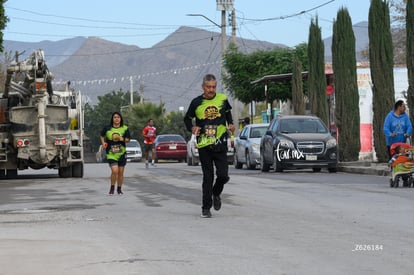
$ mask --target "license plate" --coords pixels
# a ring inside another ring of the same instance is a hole
[[[19,148],[17,157],[23,159],[29,159],[29,153],[28,149],[24,148],[21,149],[20,150]]]
[[[316,161],[317,160],[317,156],[315,155],[306,155],[305,158],[307,161]]]
[[[175,145],[169,145],[169,149],[173,150],[177,149],[177,146]]]

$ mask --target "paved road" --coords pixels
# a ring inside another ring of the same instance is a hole
[[[156,168],[145,170],[142,162],[127,165],[124,195],[107,196],[109,169],[105,164],[86,164],[85,179],[59,179],[55,172],[31,178],[25,173],[15,180],[0,181],[0,274],[187,274],[411,274],[414,269],[413,252],[414,245],[413,230],[414,189],[401,188],[397,189],[389,188],[388,177],[339,173],[335,174],[297,171],[280,174],[231,169],[231,182],[226,185],[223,197],[223,208],[210,219],[200,219],[200,168],[174,163],[169,164],[161,163]]]

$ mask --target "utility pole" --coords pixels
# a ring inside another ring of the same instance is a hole
[[[226,74],[224,66],[224,58],[226,51],[226,12],[227,10],[231,11],[231,15],[232,21],[231,23],[232,27],[232,41],[236,46],[236,33],[235,16],[235,12],[233,4],[235,0],[216,0],[217,4],[217,10],[221,10],[221,70],[222,88],[227,97],[229,94],[224,84],[223,80]],[[235,126],[235,134],[238,134],[239,130],[239,116],[238,103],[236,98],[232,96],[233,100],[233,109],[234,107],[233,116],[233,122]]]
[[[224,8],[221,12],[221,70],[222,88],[226,95],[227,95],[226,88],[225,90],[223,79],[225,74],[224,61],[224,57],[226,50],[226,11]]]
[[[131,75],[130,80],[130,104],[132,107],[133,103],[133,79]]]
[[[140,91],[140,103],[143,104],[144,100],[144,84],[142,80],[140,82],[139,93]]]
[[[236,35],[236,21],[235,10],[233,9],[231,13],[231,17],[232,33],[232,41],[235,46],[237,44]]]
[[[235,26],[235,22],[234,9],[233,4],[235,0],[216,0],[217,6],[217,10],[221,11],[221,26],[209,18],[202,14],[187,14],[187,16],[199,16],[204,18],[212,23],[221,29],[221,84],[224,94],[228,97],[230,97],[225,87],[223,79],[226,74],[224,66],[224,58],[226,50],[226,10],[232,11],[232,13],[234,24],[232,28],[232,35],[235,43],[236,38]],[[236,121],[236,125],[238,125],[238,110],[237,103],[235,102],[233,97],[233,104],[236,104],[234,114],[235,112],[234,120]],[[238,131],[238,127],[236,127],[236,131]]]
[[[236,126],[235,134],[236,136],[239,132],[239,102],[237,98],[233,97],[233,106],[234,110],[233,115],[233,119]],[[236,28],[236,20],[235,11],[234,8],[231,12],[231,16],[232,36],[232,41],[235,47],[237,45]]]

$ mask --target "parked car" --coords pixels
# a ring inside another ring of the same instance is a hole
[[[107,162],[106,157],[106,150],[102,147],[104,146],[100,145],[97,152],[96,153],[96,162],[98,163],[102,163]]]
[[[336,172],[338,163],[337,144],[336,140],[330,133],[328,129],[320,118],[312,116],[289,115],[291,116],[279,116],[272,120],[266,132],[261,139],[260,146],[260,159],[261,171],[266,172],[272,167],[275,172],[281,172],[285,169],[309,168],[318,173],[322,168],[326,168],[331,172]]]
[[[239,135],[235,138],[234,145],[234,165],[236,169],[241,169],[243,166],[245,163],[248,169],[255,169],[258,164],[260,164],[260,142],[261,138],[265,133],[269,125],[268,123],[262,123],[258,124],[248,124],[240,131]]]
[[[187,145],[185,139],[181,135],[175,134],[161,134],[156,137],[154,143],[155,141],[155,162],[158,162],[159,159],[172,160],[185,161],[187,157]]]
[[[228,146],[227,153],[227,159],[229,164],[233,164],[234,162],[234,135],[230,132],[228,132],[228,137],[227,142]]]
[[[190,166],[197,166],[199,163],[199,155],[198,151],[197,144],[196,136],[192,134],[190,139],[187,143],[187,164]]]
[[[139,142],[135,139],[130,139],[130,141],[126,143],[126,157],[127,161],[136,162],[140,162],[142,158],[142,150]]]
[[[197,145],[196,135],[192,135],[190,139],[187,144],[187,164],[190,166],[194,166],[198,165],[199,161],[199,155]],[[234,138],[229,131],[228,135],[227,144],[227,156],[228,162],[229,164],[233,164],[234,160]]]

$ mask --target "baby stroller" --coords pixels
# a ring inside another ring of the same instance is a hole
[[[414,180],[413,176],[414,170],[414,161],[412,160],[412,156],[414,152],[414,148],[407,143],[399,142],[400,143],[395,143],[391,145],[390,150],[391,155],[396,155],[396,148],[399,146],[405,149],[409,154],[409,156],[399,156],[403,158],[403,162],[399,161],[395,161],[390,163],[391,168],[391,172],[390,187],[398,188],[400,178],[403,182],[403,187],[414,187]]]

